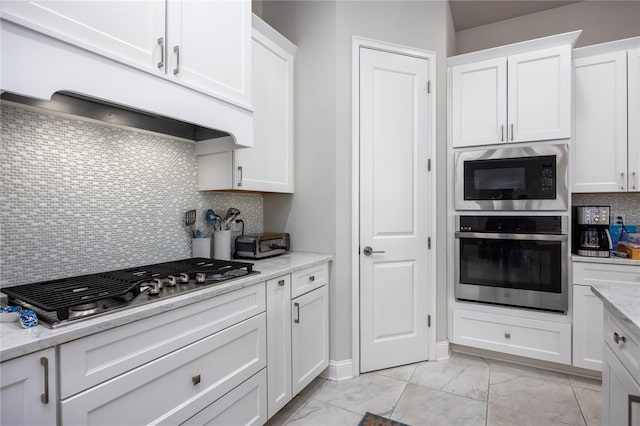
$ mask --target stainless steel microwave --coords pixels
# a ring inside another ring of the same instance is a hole
[[[566,144],[499,148],[489,150],[467,151],[457,153],[455,159],[455,210],[494,210],[499,211],[544,210],[564,211],[568,209],[568,179],[567,166],[568,148]]]

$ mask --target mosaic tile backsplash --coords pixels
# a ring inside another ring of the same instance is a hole
[[[197,209],[197,227],[209,234],[203,213],[210,208],[222,217],[229,207],[238,208],[245,223],[245,233],[261,232],[263,228],[263,202],[261,194],[202,193],[197,191],[197,164],[193,144],[161,137],[48,114],[5,104],[0,107],[0,186],[0,287],[8,286],[191,257],[191,233],[184,225],[184,213],[190,209]]]

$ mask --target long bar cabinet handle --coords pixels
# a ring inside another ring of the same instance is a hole
[[[159,39],[158,37],[157,43],[160,47],[161,57],[160,56],[160,61],[157,65],[159,69],[162,69],[164,66],[164,49],[165,51],[164,44],[164,37],[160,37]]]
[[[49,403],[49,363],[48,358],[44,357],[40,357],[40,363],[44,368],[44,392],[41,396],[41,401],[44,405]]]
[[[629,394],[628,397],[628,424],[629,426],[633,426],[634,424],[633,415],[632,417],[633,411],[633,404],[635,403],[640,404],[640,397],[639,395],[635,395]]]
[[[300,323],[300,306],[298,302],[294,303],[294,307],[295,307],[297,312],[297,316],[295,320],[294,319],[294,323]]]
[[[173,74],[176,75],[180,72],[180,50],[179,45],[175,45],[173,49],[174,53],[176,53],[176,57],[177,61],[176,63],[176,67],[173,71]]]

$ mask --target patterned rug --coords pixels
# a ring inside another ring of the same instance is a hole
[[[358,426],[408,426],[408,425],[383,417],[374,414],[367,412],[363,417]]]

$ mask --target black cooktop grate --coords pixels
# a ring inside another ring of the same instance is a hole
[[[165,278],[171,275],[179,276],[182,272],[189,274],[189,279],[194,279],[197,273],[204,273],[208,275],[226,275],[227,279],[233,278],[233,274],[228,274],[231,270],[243,275],[252,274],[254,265],[250,263],[201,258],[193,258],[176,261],[80,276],[3,288],[1,291],[7,294],[11,300],[24,302],[46,311],[51,312],[55,311],[59,320],[66,320],[69,316],[69,308],[76,306],[113,298],[126,296],[129,292],[133,298],[140,293],[140,284],[151,281],[155,278]]]

